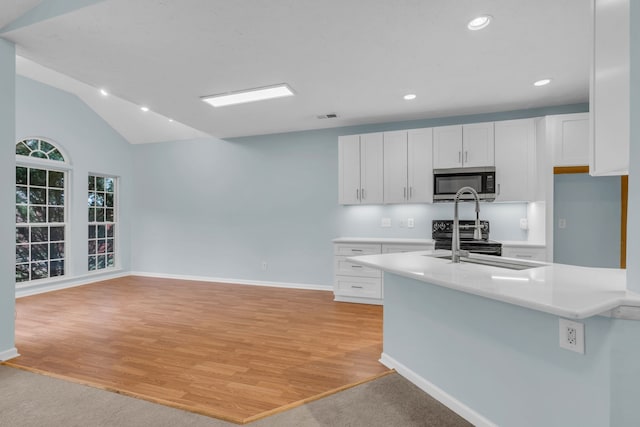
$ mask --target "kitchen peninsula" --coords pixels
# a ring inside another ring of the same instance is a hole
[[[640,330],[636,319],[640,308],[640,295],[627,291],[625,270],[591,268],[545,263],[533,268],[518,270],[468,263],[453,264],[448,260],[436,257],[436,251],[351,257],[348,261],[384,270],[385,295],[384,312],[384,346],[381,362],[392,368],[476,425],[561,426],[583,426],[630,425],[629,420],[640,422],[636,407],[637,385],[640,381]],[[584,325],[585,354],[571,352],[559,347],[559,317],[575,319]]]

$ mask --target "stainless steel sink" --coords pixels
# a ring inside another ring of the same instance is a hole
[[[478,264],[514,270],[522,270],[540,267],[544,266],[544,263],[511,259],[507,258],[507,259],[494,256],[488,256],[473,255],[469,256],[460,256],[460,263],[465,263]],[[436,254],[428,254],[423,256],[426,256],[449,260],[453,259],[452,258],[451,254],[447,252],[448,253]]]

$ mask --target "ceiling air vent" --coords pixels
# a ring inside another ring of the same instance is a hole
[[[336,113],[330,113],[328,114],[319,115],[318,114],[317,119],[334,119],[338,117]]]

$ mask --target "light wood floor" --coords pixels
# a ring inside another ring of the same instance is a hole
[[[384,374],[388,370],[377,361],[382,351],[382,307],[332,302],[332,293],[326,292],[134,277],[126,277],[84,286],[17,299],[16,345],[21,355],[7,364],[80,382],[238,423],[244,423]]]

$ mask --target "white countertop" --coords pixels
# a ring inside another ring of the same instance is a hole
[[[341,237],[333,239],[333,243],[370,243],[393,244],[433,244],[435,240],[431,239],[405,238],[392,238],[358,237]],[[546,244],[542,243],[537,243],[525,241],[499,241],[504,245],[502,246],[515,247],[544,248]]]
[[[416,252],[349,257],[350,261],[417,280],[500,301],[568,318],[581,319],[605,313],[620,306],[640,307],[640,295],[626,290],[626,270],[617,269],[595,268],[558,264],[540,263],[544,266],[522,270],[512,270],[496,267],[466,263],[455,264],[448,260],[425,255],[450,251],[420,251]]]
[[[433,244],[435,240],[431,239],[403,238],[381,238],[347,237],[338,237],[340,238],[333,239],[333,243],[370,243],[393,244]]]

